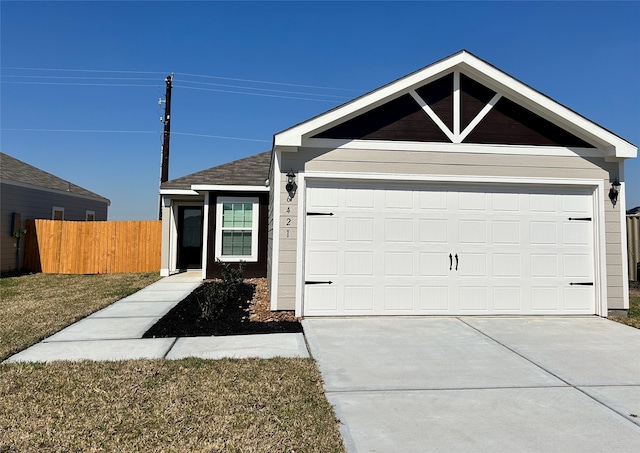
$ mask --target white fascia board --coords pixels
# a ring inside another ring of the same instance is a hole
[[[560,120],[582,130],[608,144],[615,147],[615,157],[632,158],[637,156],[637,147],[589,120],[567,108],[557,102],[510,76],[498,69],[472,55],[464,53],[462,68],[472,68],[471,73],[484,81],[488,78],[499,91],[516,93],[521,100],[526,101],[525,106],[537,105],[537,110],[546,110],[554,114]]]
[[[298,147],[302,145],[302,139],[304,135],[314,132],[339,120],[343,121],[364,109],[369,109],[400,93],[405,93],[426,83],[433,77],[452,68],[463,61],[463,57],[467,52],[461,52],[449,58],[433,64],[425,68],[382,87],[345,104],[282,132],[274,136],[274,146],[289,146]]]
[[[200,195],[199,193],[193,190],[183,189],[161,189],[160,192],[161,195],[192,195],[196,196]]]
[[[603,157],[603,151],[595,148],[583,148],[524,145],[516,145],[451,143],[410,142],[366,140],[314,139],[307,139],[304,143],[304,147],[315,148],[370,150],[411,151],[462,153],[495,154],[535,155],[572,157],[576,156],[585,157]]]
[[[226,191],[253,192],[270,191],[268,186],[231,185],[208,185],[204,184],[202,185],[192,185],[191,188],[195,191]]]

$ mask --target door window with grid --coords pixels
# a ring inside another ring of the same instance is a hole
[[[216,259],[223,261],[257,261],[258,212],[258,198],[221,197],[217,199],[216,242]]]

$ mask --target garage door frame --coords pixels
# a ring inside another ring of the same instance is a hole
[[[514,186],[554,186],[583,187],[593,189],[593,225],[595,270],[594,274],[595,294],[595,315],[607,317],[607,289],[606,262],[604,212],[604,181],[599,179],[570,179],[548,178],[506,177],[460,176],[456,175],[417,175],[371,174],[308,172],[300,171],[298,175],[298,189],[297,250],[296,301],[295,308],[296,316],[303,316],[304,310],[304,288],[306,265],[306,203],[307,185],[309,181],[320,182],[348,182],[401,183],[405,182],[418,183],[440,183],[485,184],[493,186],[507,185]]]

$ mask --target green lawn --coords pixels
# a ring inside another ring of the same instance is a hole
[[[149,273],[78,275],[36,274],[0,278],[0,361],[102,308],[143,288],[160,279],[159,273]]]
[[[47,364],[0,364],[0,452],[202,452],[344,452],[338,422],[322,391],[321,377],[312,359],[218,360],[185,359],[177,361],[161,360],[142,360],[115,362],[54,362]],[[37,274],[0,278],[0,358],[5,358],[99,309],[157,280],[157,274],[124,274],[77,276]]]

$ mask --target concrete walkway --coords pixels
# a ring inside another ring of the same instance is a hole
[[[297,333],[212,337],[168,338],[142,339],[142,335],[161,318],[198,286],[201,281],[201,271],[181,273],[161,279],[136,293],[112,304],[51,336],[39,343],[10,357],[6,362],[46,362],[58,360],[113,360],[199,357],[211,359],[256,357],[260,358],[281,357],[309,357],[302,333]]]
[[[451,318],[305,319],[303,325],[312,356],[318,363],[324,382],[325,392],[341,423],[341,432],[349,452],[445,452],[462,451],[485,452],[627,452],[640,450],[640,330],[595,317],[571,318],[536,317],[522,318]]]

